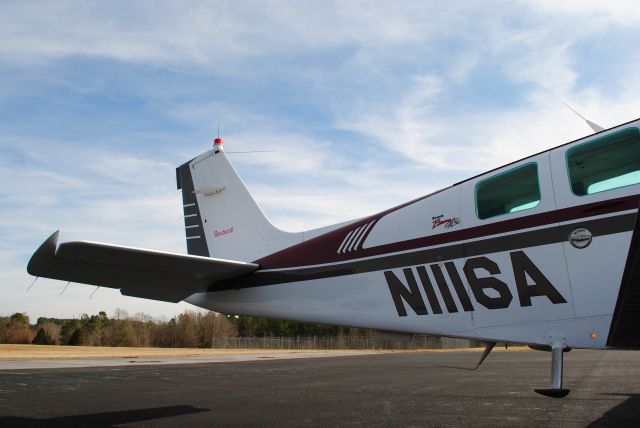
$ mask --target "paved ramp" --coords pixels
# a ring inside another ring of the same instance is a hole
[[[545,398],[534,393],[533,388],[546,386],[549,379],[549,354],[542,352],[498,352],[491,354],[478,371],[465,370],[475,365],[478,355],[471,353],[399,353],[328,358],[260,359],[219,363],[128,365],[124,366],[53,369],[0,370],[0,426],[133,426],[137,427],[208,426],[451,426],[529,427],[640,426],[640,354],[631,352],[573,350],[565,356],[565,386],[573,390],[565,399]]]

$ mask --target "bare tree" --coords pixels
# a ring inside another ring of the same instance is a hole
[[[177,323],[177,329],[179,341],[177,346],[182,347],[191,348],[198,347],[198,317],[200,314],[194,311],[185,310],[183,313],[178,316]]]
[[[8,317],[0,317],[0,343],[6,343],[6,330],[9,319]]]
[[[6,342],[18,344],[31,343],[35,334],[30,331],[29,319],[27,315],[22,313],[15,313],[10,317],[6,327],[5,336],[6,334]]]
[[[53,344],[59,344],[61,327],[55,323],[50,321],[46,321],[40,326],[51,340]]]
[[[129,320],[131,325],[131,345],[134,346],[145,347],[152,346],[154,330],[155,330],[157,326],[150,315],[141,312],[137,313]]]

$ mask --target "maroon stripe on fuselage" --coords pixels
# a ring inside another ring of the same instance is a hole
[[[362,249],[344,254],[337,254],[337,249],[350,231],[371,221],[377,221],[389,213],[397,210],[423,199],[424,197],[361,220],[357,222],[285,249],[253,262],[260,265],[262,269],[273,269],[297,267],[331,263],[386,254],[400,251],[404,251],[457,242],[486,236],[515,231],[583,218],[612,213],[633,209],[637,209],[640,202],[640,194],[625,197],[576,206],[517,218],[450,232]]]

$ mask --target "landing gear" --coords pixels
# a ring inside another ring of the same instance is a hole
[[[535,392],[548,397],[559,398],[565,397],[571,390],[562,388],[563,366],[563,353],[571,349],[570,348],[566,348],[563,342],[559,341],[555,341],[551,347],[552,358],[551,381],[551,388],[547,389],[535,389]]]

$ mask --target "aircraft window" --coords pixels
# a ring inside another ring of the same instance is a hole
[[[476,206],[477,214],[480,219],[486,219],[500,215],[535,208],[540,202],[540,190],[536,163],[530,163],[479,182],[476,186]]]
[[[587,195],[640,183],[640,130],[636,128],[631,128],[613,134],[598,140],[580,145],[571,149],[567,153],[567,161],[569,177],[573,193],[579,196]]]

